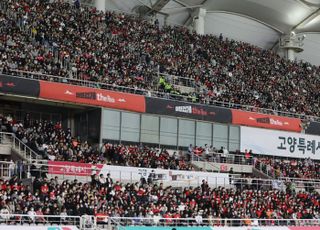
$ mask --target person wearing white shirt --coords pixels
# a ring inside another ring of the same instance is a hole
[[[9,215],[10,213],[9,209],[7,207],[3,207],[0,211],[0,216],[2,219],[9,220],[11,216]]]
[[[9,175],[10,177],[14,175],[15,173],[15,168],[16,166],[14,162],[13,161],[12,159],[9,164]]]
[[[160,222],[160,218],[161,218],[159,214],[159,213],[155,214],[153,217],[153,221],[154,225],[158,225]]]
[[[198,225],[204,224],[203,223],[203,219],[201,215],[200,214],[199,212],[195,217],[195,220]]]
[[[36,212],[35,212],[33,207],[31,207],[27,214],[28,214],[29,217],[32,222],[36,221],[35,220]]]

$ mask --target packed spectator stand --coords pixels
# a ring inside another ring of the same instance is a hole
[[[284,177],[297,178],[309,178],[320,179],[320,166],[319,162],[316,162],[310,159],[298,160],[293,159],[289,160],[290,159],[286,160],[271,158],[262,157],[256,160],[272,167],[274,169],[274,173],[276,178]]]
[[[24,186],[15,176],[8,180],[1,180],[0,185],[1,200],[0,209],[1,214],[8,213],[29,214],[34,212],[40,215],[71,215],[80,216],[86,214],[99,216],[104,222],[106,217],[141,217],[188,218],[200,215],[204,218],[211,218],[217,221],[214,225],[219,225],[222,218],[234,218],[281,219],[319,219],[319,207],[320,197],[317,192],[297,192],[289,190],[285,192],[274,190],[265,191],[261,189],[245,188],[241,190],[218,188],[210,188],[204,181],[201,187],[180,189],[165,187],[161,184],[143,183],[123,184],[115,181],[109,176],[97,179],[93,179],[90,183],[81,183],[77,181],[66,181],[60,182],[56,179],[36,178],[33,183],[33,187]],[[34,221],[42,222],[47,220],[38,220],[27,218],[26,223]]]
[[[3,126],[5,131],[12,132],[24,143],[45,159],[56,161],[69,161],[85,163],[98,163],[125,166],[156,168],[180,170],[195,170],[190,162],[190,156],[188,160],[184,153],[180,152],[176,152],[171,156],[166,149],[160,149],[142,145],[133,145],[115,144],[107,143],[101,148],[89,144],[88,142],[72,136],[70,128],[63,129],[60,123],[53,124],[52,122],[42,121],[30,121],[28,116],[22,121],[17,121],[10,117],[4,117],[0,115],[0,126]]]
[[[154,78],[159,73],[179,76],[192,79],[196,91],[187,96],[190,101],[210,104],[215,101],[247,105],[276,110],[302,114],[319,116],[319,96],[315,86],[319,84],[319,68],[307,63],[295,63],[284,60],[272,52],[248,44],[210,35],[200,36],[181,27],[164,26],[160,28],[158,23],[148,22],[135,16],[110,12],[103,13],[91,8],[80,7],[57,1],[10,1],[6,0],[1,2],[0,30],[3,35],[0,40],[1,66],[2,73],[15,74],[17,70],[46,74],[64,77],[68,79],[77,78],[106,83],[116,86],[123,86],[150,91],[162,91],[178,96],[182,93],[171,84],[169,78]]]
[[[308,179],[319,179],[319,162],[309,159],[283,159],[275,157],[268,157],[261,155],[255,154],[250,151],[246,151],[242,153],[238,151],[230,153],[225,148],[217,149],[212,146],[192,146],[191,144],[187,150],[174,151],[171,155],[165,148],[160,149],[141,144],[130,144],[132,145],[106,143],[102,147],[90,145],[87,141],[72,136],[70,128],[64,129],[59,122],[55,124],[47,121],[30,121],[28,114],[23,121],[17,121],[11,117],[5,117],[0,115],[0,123],[4,131],[12,132],[24,143],[45,159],[56,161],[69,161],[85,163],[97,163],[124,166],[167,169],[178,170],[201,170],[194,167],[191,162],[198,160],[212,162],[251,165],[262,165],[265,167],[269,167],[272,172],[272,177],[277,178],[283,177]],[[226,157],[231,157],[231,161]]]
[[[2,0],[0,7],[0,72],[14,75],[19,71],[32,72],[63,77],[67,79],[80,79],[143,90],[139,93],[161,91],[166,96],[179,100],[183,94],[189,101],[209,104],[219,101],[303,114],[319,116],[319,96],[316,89],[319,79],[320,69],[307,63],[294,63],[284,60],[273,53],[247,44],[209,35],[199,36],[184,28],[167,26],[160,28],[158,23],[148,22],[133,16],[108,12],[99,12],[92,8],[83,8],[58,1],[16,1]],[[45,176],[33,178],[32,186],[25,185],[17,176],[0,180],[0,219],[10,220],[10,213],[29,215],[21,221],[27,223],[48,223],[56,220],[36,217],[44,215],[71,216],[94,215],[101,222],[106,222],[108,217],[150,217],[156,220],[162,218],[207,218],[212,220],[211,225],[216,226],[222,225],[222,219],[244,219],[234,225],[251,225],[249,219],[320,219],[320,196],[316,190],[296,191],[290,184],[284,191],[267,189],[247,183],[243,186],[210,188],[205,180],[200,187],[180,188],[166,187],[151,180],[125,184],[113,181],[111,174],[106,177],[102,174],[93,176],[91,182],[84,183],[66,180],[62,182],[55,178],[50,180]],[[101,148],[91,145],[86,141],[72,136],[71,129],[64,129],[60,124],[47,121],[30,121],[28,117],[18,122],[11,118],[0,117],[0,125],[46,159],[53,161],[67,161],[177,170],[198,170],[192,164],[193,157],[213,162],[218,161],[228,163],[224,155],[230,153],[224,149],[217,150],[210,146],[190,146],[187,151],[176,152],[172,155],[165,149],[158,149],[142,145],[106,144]],[[244,164],[262,163],[273,168],[276,178],[286,177],[312,179],[319,179],[320,172],[319,163],[311,160],[285,160],[256,156],[252,152],[241,153],[244,157]],[[170,83],[170,77],[159,77],[159,73],[179,76],[192,79],[195,92],[187,94]],[[70,219],[64,217],[64,224],[70,223]],[[44,75],[43,80],[52,80]]]
[[[232,182],[235,186],[231,188],[217,187],[211,189],[205,181],[200,187],[184,188],[165,187],[152,180],[141,180],[140,182],[124,184],[113,181],[112,175],[95,174],[87,184],[77,181],[59,181],[58,178],[49,179],[44,175],[34,177],[32,187],[24,184],[15,176],[7,180],[3,179],[1,183],[1,208],[2,218],[10,223],[10,213],[25,214],[19,221],[25,223],[54,223],[55,219],[42,217],[47,215],[68,216],[95,215],[100,223],[106,224],[108,217],[142,217],[159,219],[164,218],[177,218],[212,219],[211,225],[222,225],[224,219],[244,219],[232,224],[237,225],[252,225],[250,219],[319,219],[319,207],[320,198],[318,192],[314,188],[301,191],[288,183],[285,189],[272,189],[253,182],[254,178],[248,177],[245,182],[238,183],[237,179]],[[108,163],[123,166],[180,169],[191,169],[191,163],[186,159],[182,158],[178,160],[164,151],[160,153],[145,146],[131,146],[106,144],[102,149],[95,149],[86,142],[72,137],[70,129],[63,130],[60,123],[55,124],[44,121],[31,121],[28,116],[22,121],[17,121],[13,118],[1,116],[1,125],[6,131],[13,132],[23,141],[38,152],[52,160]],[[214,159],[210,157],[211,150],[221,154],[227,154],[227,150],[222,148],[218,151],[211,146],[198,147],[191,145],[187,151],[192,153],[194,157],[200,156],[207,160]],[[304,171],[314,169],[314,174],[305,174],[311,178],[317,175],[318,163],[307,160],[298,162],[298,169]],[[269,165],[278,167],[277,160],[270,161]],[[249,159],[254,154],[248,151],[244,155]],[[63,223],[68,224],[72,219],[64,218]],[[285,161],[281,161],[281,168],[286,169]],[[263,158],[254,158],[262,162],[269,163]],[[186,164],[181,168],[181,160]],[[298,176],[298,174],[288,174],[288,176]]]

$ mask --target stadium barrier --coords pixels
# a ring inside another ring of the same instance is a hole
[[[58,215],[38,215],[34,213],[26,214],[9,214],[0,213],[0,229],[18,229],[17,225],[23,226],[23,228],[30,226],[30,229],[35,229],[60,230],[58,229],[67,230],[96,230],[97,228],[96,217],[87,215],[80,216]]]
[[[41,80],[53,82],[57,82],[74,85],[82,86],[99,89],[103,89],[129,93],[133,94],[144,95],[148,97],[155,98],[164,98],[179,102],[183,101],[186,102],[191,102],[190,98],[187,96],[172,94],[165,93],[157,91],[141,89],[138,89],[110,84],[95,82],[82,79],[72,78],[65,78],[57,76],[49,75],[33,72],[24,71],[11,69],[8,76],[12,76],[20,78],[24,78],[37,80]],[[236,110],[240,110],[252,112],[256,114],[260,114],[261,116],[269,114],[284,117],[290,117],[299,119],[303,120],[314,121],[320,121],[319,117],[302,114],[281,111],[263,108],[247,105],[238,104],[229,102],[225,102],[213,100],[210,104],[210,106],[214,106]],[[194,105],[199,105],[198,103],[191,103]],[[2,74],[1,76],[6,76]]]
[[[106,176],[109,172],[114,180],[123,183],[134,183],[140,181],[142,177],[147,180],[153,169],[156,177],[153,181],[155,183],[162,183],[165,185],[171,185],[177,187],[200,186],[202,183],[202,179],[208,181],[209,185],[213,187],[223,186],[223,187],[239,189],[260,189],[264,190],[273,189],[285,191],[287,185],[292,183],[295,185],[296,191],[311,191],[320,189],[320,179],[289,178],[283,177],[276,179],[242,178],[237,174],[214,173],[194,171],[167,170],[146,168],[104,165],[104,170],[102,164],[100,168],[96,165],[88,164],[83,164],[75,162],[56,162],[52,161],[47,164],[38,164],[38,163],[19,165],[15,164],[15,168],[13,169],[9,167],[12,162],[0,161],[0,169],[1,177],[6,178],[10,178],[9,175],[17,175],[22,179],[21,175],[25,177],[46,176],[50,178],[57,176],[61,180],[72,180],[76,179],[82,182],[90,182],[92,173],[93,171],[97,175],[102,174]]]
[[[320,229],[320,219],[252,219],[248,218],[238,219],[209,218],[203,218],[199,215],[194,218],[163,218],[156,216],[150,218],[138,217],[133,218],[129,217],[111,217],[107,219],[102,221],[98,221],[98,225],[108,224],[116,227],[120,230],[142,230],[152,227],[152,229],[157,229],[156,226],[160,229],[169,229],[176,228],[176,230],[182,229],[185,227],[195,227],[195,229],[201,228],[206,229],[212,229],[212,230],[221,228],[222,229],[257,229],[281,229],[282,226],[284,229],[288,229],[289,226],[294,226],[296,227],[291,229],[302,229],[305,227],[311,226],[310,230],[311,229]]]
[[[203,180],[206,180],[210,186],[218,187],[219,186],[229,187],[229,173],[218,173],[195,171],[161,169],[145,168],[138,167],[118,166],[104,164],[97,164],[95,165],[87,163],[69,162],[48,161],[48,169],[47,173],[51,176],[55,176],[58,175],[63,178],[71,178],[73,177],[79,179],[91,180],[91,176],[93,172],[98,175],[102,174],[106,177],[109,172],[115,181],[120,181],[126,183],[134,183],[141,180],[141,178],[145,178],[147,182],[150,172],[154,171],[155,175],[154,182],[161,183],[178,187],[195,186],[200,186]]]
[[[15,136],[15,134],[7,132],[0,132],[0,145],[3,144],[5,144],[11,146],[12,150],[15,150],[16,153],[26,160],[30,162],[33,160],[37,160],[40,159],[39,155],[33,150]]]

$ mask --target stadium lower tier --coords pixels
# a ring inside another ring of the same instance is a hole
[[[15,176],[7,180],[0,180],[0,214],[25,214],[31,217],[37,215],[64,215],[73,216],[94,215],[103,220],[111,217],[158,218],[194,218],[199,220],[204,219],[299,219],[319,220],[320,196],[317,191],[298,191],[287,189],[285,191],[259,188],[232,189],[221,187],[213,188],[204,180],[200,186],[196,187],[176,188],[142,180],[140,182],[124,184],[113,180],[109,173],[105,178],[102,174],[99,178],[92,176],[91,182],[83,183],[76,180],[59,182],[58,178],[48,179],[44,177],[38,178],[28,184],[22,182]]]

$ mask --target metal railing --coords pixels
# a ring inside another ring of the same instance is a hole
[[[261,172],[262,172],[266,175],[272,178],[276,178],[275,173],[275,169],[271,166],[259,160],[259,158],[254,158],[253,163],[254,161],[253,165],[254,163],[254,168],[260,171]]]
[[[227,154],[215,152],[209,152],[209,154],[208,155],[204,154],[200,155],[194,154],[192,156],[192,161],[203,161],[208,162],[229,164],[246,165],[253,165],[253,157],[246,158],[244,155],[236,154]]]
[[[55,176],[59,176],[60,179],[65,180],[72,180],[76,179],[83,182],[91,182],[92,179],[91,176],[92,167],[88,165],[87,167],[83,167],[59,165],[54,165],[54,162],[49,165],[45,164],[34,163],[32,168],[28,174],[34,177],[44,175],[42,174],[47,174],[52,177]],[[174,174],[185,176],[179,172],[186,172],[179,170],[165,170],[168,172],[165,174],[162,172],[157,172],[157,169],[152,169],[155,171],[156,177],[153,181],[153,183],[162,183],[165,185],[171,185],[177,187],[201,186],[203,180],[206,180],[213,187],[223,186],[224,187],[230,187],[230,181],[229,177],[224,177],[210,176],[209,172],[207,176],[198,175],[188,179],[168,179],[167,175],[174,172]],[[128,171],[128,167],[124,166],[118,166],[119,169],[111,169],[110,167],[103,173],[110,173],[112,178],[116,181],[123,183],[135,183],[140,181],[143,176],[147,181],[148,177],[147,173],[144,175],[146,168],[137,168],[137,170],[132,171]],[[100,169],[96,169],[97,173],[96,175],[100,175]]]
[[[37,160],[42,158],[33,150],[20,140],[16,137],[14,133],[2,132],[0,132],[0,144],[5,142],[7,144],[11,144],[13,150],[23,158],[28,161],[31,162],[34,160]]]
[[[229,177],[216,176],[205,176],[207,177],[200,176],[194,177],[189,180],[171,180],[169,181],[160,177],[155,179],[153,183],[162,183],[165,185],[171,185],[177,187],[201,186],[203,180],[208,181],[211,187],[219,187],[217,186],[230,187],[240,189],[261,189],[268,190],[273,189],[282,190],[286,189],[287,185],[293,182],[297,191],[306,190],[311,191],[315,189],[320,189],[320,180],[316,179],[285,178],[271,179],[266,179],[247,177],[246,178],[242,177],[238,174],[229,174]],[[48,168],[48,164],[32,164],[37,167],[31,167],[31,164],[27,164],[24,166],[28,171],[27,175],[30,175],[34,177],[46,174],[50,177],[58,176],[62,180],[72,180],[76,179],[82,182],[91,182],[91,172],[91,167],[84,168],[82,167],[73,167],[61,165],[50,165]],[[113,179],[122,183],[132,183],[139,182],[144,173],[142,171],[140,175],[137,171],[128,172],[124,172],[125,166],[119,166],[121,169],[113,170],[108,170],[103,173],[110,173]],[[0,162],[0,169],[3,167],[2,164],[8,165],[11,162]],[[58,174],[50,173],[49,167],[51,167],[51,171],[58,171]],[[179,173],[179,170],[170,170],[170,172]],[[100,174],[98,168],[96,175]],[[158,169],[154,169],[156,175]]]
[[[95,88],[105,89],[136,94],[145,95],[152,97],[160,98],[164,98],[172,100],[185,101],[192,102],[192,100],[187,96],[166,93],[150,90],[130,88],[131,87],[118,86],[109,84],[77,79],[61,77],[33,72],[21,71],[12,69],[9,73],[5,73],[12,76],[32,79],[59,82],[67,84],[79,85],[84,86]],[[255,107],[256,106],[245,105],[222,101],[212,100],[208,106],[215,106],[242,110],[260,113],[265,114],[269,114],[281,116],[298,118],[303,120],[314,121],[320,121],[320,118],[316,116],[307,115],[275,110],[271,109]]]
[[[150,218],[144,217],[110,217],[108,220],[108,224],[112,226],[119,227],[123,227],[121,229],[126,226],[152,226],[173,227],[202,226],[222,226],[229,227],[252,226],[268,226],[272,227],[277,226],[320,226],[320,219],[255,219],[249,218],[233,219],[219,218],[215,217],[209,218],[203,218],[200,216],[193,218],[163,218],[159,216],[155,216]],[[98,221],[98,226],[105,223],[99,223]]]
[[[78,227],[81,230],[97,230],[96,218],[93,216],[85,215],[81,216],[59,215],[48,215],[26,214],[9,214],[0,213],[0,224],[11,225],[18,225],[16,224],[23,225],[58,225],[56,226],[70,225]]]
[[[168,82],[181,92],[183,94],[187,94],[191,93],[196,92],[196,84],[194,79],[178,76],[168,74],[164,73],[158,73],[157,82],[159,81],[160,77],[161,76],[165,78],[166,82]],[[157,89],[158,91],[158,88]]]
[[[206,160],[206,159],[199,155],[197,155],[193,153],[191,153],[191,162],[196,161],[200,161],[205,163],[203,164],[208,164],[212,169],[212,171],[220,172],[221,171],[220,168],[209,161]]]

